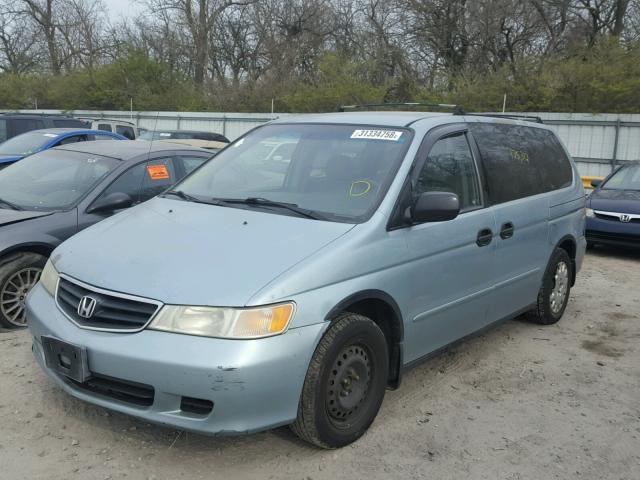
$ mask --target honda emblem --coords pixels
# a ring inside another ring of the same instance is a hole
[[[83,318],[88,319],[92,317],[94,313],[97,304],[97,300],[95,298],[88,296],[83,296],[80,301],[77,310],[78,315]]]

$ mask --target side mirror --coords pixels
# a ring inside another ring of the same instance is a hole
[[[603,181],[600,179],[594,179],[592,180],[591,181],[591,185],[594,189],[595,188],[599,187],[602,183]]]
[[[132,199],[128,194],[120,192],[114,192],[96,201],[87,209],[87,213],[108,212],[131,207],[133,203]]]
[[[458,216],[460,209],[459,199],[456,194],[449,192],[432,191],[423,193],[418,197],[411,210],[411,218],[413,222],[423,223],[424,222],[435,222],[452,220]]]

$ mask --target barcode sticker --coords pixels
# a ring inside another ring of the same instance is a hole
[[[351,136],[352,139],[368,139],[379,140],[398,141],[403,133],[402,131],[386,130],[372,130],[358,129],[353,132]]]

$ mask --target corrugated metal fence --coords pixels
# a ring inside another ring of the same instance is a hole
[[[578,164],[582,176],[606,176],[618,163],[634,160],[640,160],[640,114],[616,114],[552,113],[539,112],[530,114],[540,117],[557,132]],[[127,120],[147,129],[175,129],[211,131],[224,134],[232,140],[249,130],[272,119],[287,116],[292,114],[193,112],[136,112],[79,110],[65,113],[79,117],[108,118]],[[61,113],[57,110],[39,110],[37,113]],[[21,110],[25,113],[36,113],[28,110]]]

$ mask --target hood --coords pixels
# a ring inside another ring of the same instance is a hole
[[[214,206],[160,198],[156,198],[99,223],[81,232],[57,248],[52,257],[58,271],[95,286],[175,304],[223,306],[244,306],[253,294],[280,274],[353,228],[351,224],[328,222],[250,210]]]
[[[607,211],[621,213],[640,214],[640,191],[626,190],[616,190],[598,189],[593,191],[589,197],[589,208],[596,210]]]
[[[23,156],[21,155],[0,155],[0,164],[14,162],[23,158]]]
[[[50,215],[54,212],[19,211],[5,208],[0,204],[0,226],[7,225]]]

